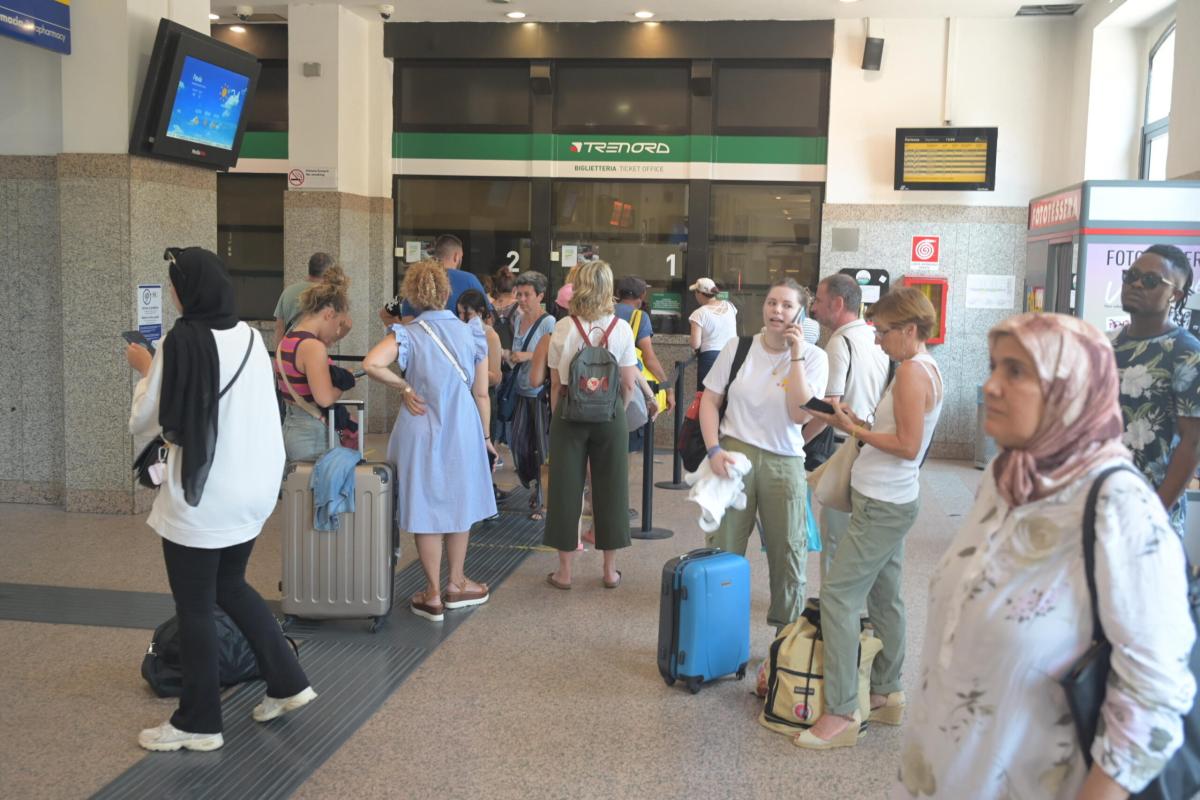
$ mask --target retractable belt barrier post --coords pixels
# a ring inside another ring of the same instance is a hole
[[[653,513],[653,488],[654,452],[654,420],[650,419],[643,428],[643,467],[641,521],[640,528],[631,530],[631,538],[636,539],[650,540],[670,538],[674,535],[671,530],[653,527],[652,517]]]
[[[679,437],[683,423],[686,408],[692,403],[684,401],[684,380],[686,367],[696,361],[697,356],[693,355],[688,360],[675,362],[675,393],[676,401],[674,409],[674,434],[672,444],[673,464],[671,481],[662,481],[655,484],[658,488],[674,490],[684,490],[689,488],[688,484],[684,483],[682,477],[682,459],[679,449]]]

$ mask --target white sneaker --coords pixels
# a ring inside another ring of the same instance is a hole
[[[317,693],[309,686],[299,693],[290,697],[281,699],[265,696],[263,701],[254,708],[252,712],[253,719],[258,722],[265,722],[275,719],[283,714],[299,708],[316,699]]]
[[[198,751],[210,751],[223,747],[223,737],[221,733],[210,734],[185,732],[176,728],[168,721],[157,727],[142,730],[138,737],[138,744],[145,749],[153,751],[175,751],[181,748]]]

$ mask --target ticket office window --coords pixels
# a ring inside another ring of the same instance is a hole
[[[274,308],[283,287],[284,228],[283,199],[287,187],[285,174],[237,174],[217,173],[217,251],[227,266],[235,288],[239,318],[251,320],[273,320]]]
[[[555,277],[554,285],[563,285],[572,264],[583,260],[597,258],[611,264],[615,281],[630,275],[641,277],[650,285],[645,308],[652,316],[655,333],[687,333],[687,323],[682,317],[687,249],[688,188],[686,183],[619,181],[615,182],[564,180],[553,183],[552,250],[560,254],[555,268],[562,274]]]
[[[772,184],[741,185],[716,183],[713,187],[710,226],[710,274],[738,308],[739,333],[756,333],[761,325],[761,308],[771,284],[786,276],[814,291],[819,278],[821,189],[815,186]]]
[[[440,234],[454,234],[464,242],[463,268],[482,278],[491,275],[501,266],[510,265],[521,271],[531,266],[531,183],[522,179],[406,177],[398,175],[395,180],[395,248],[394,292],[399,293],[411,242],[418,242],[422,253],[429,249]]]

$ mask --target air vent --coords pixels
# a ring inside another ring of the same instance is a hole
[[[1016,17],[1051,17],[1072,16],[1082,7],[1083,3],[1063,3],[1061,4],[1037,4],[1021,6],[1016,13]]]

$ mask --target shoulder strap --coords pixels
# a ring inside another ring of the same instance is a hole
[[[1091,602],[1093,624],[1092,639],[1097,642],[1106,638],[1101,623],[1098,608],[1098,595],[1095,576],[1095,533],[1096,507],[1099,494],[1106,479],[1117,471],[1132,470],[1130,466],[1120,465],[1103,470],[1093,482],[1086,500],[1083,524],[1083,546],[1085,577]]]
[[[431,338],[457,372],[460,378],[470,387],[471,381],[461,366],[454,357],[441,339],[427,322],[423,320],[418,320],[418,324]]]
[[[853,349],[848,335],[843,334],[843,341],[847,350],[847,364],[845,380],[845,384],[848,385],[852,366],[853,354]],[[848,387],[844,385],[843,392]]]
[[[634,310],[631,316],[630,325],[633,332],[635,343],[637,339],[637,334],[640,327],[641,316],[643,312],[640,308]]]
[[[550,316],[548,313],[543,313],[535,322],[527,332],[521,345],[521,351],[526,351],[528,346],[529,340],[534,332],[535,332],[543,320]]]
[[[607,348],[610,335],[617,325],[619,317],[614,316],[607,328],[604,331],[601,346]],[[636,339],[636,332],[635,337]]]
[[[719,419],[723,419],[728,403],[731,388],[747,356],[753,341],[753,336],[740,336],[738,341],[730,371],[730,376],[725,388],[719,413]]]
[[[220,392],[217,397],[218,401],[225,395],[240,376],[247,362],[251,352],[254,341],[255,333],[251,327],[248,344],[242,360],[237,370],[229,382]]]
[[[590,337],[583,327],[579,319],[575,315],[571,315],[571,319],[579,333],[583,341],[582,346],[586,347],[591,345]]]
[[[276,351],[275,358],[279,376],[281,377],[293,400],[294,404],[319,421],[324,422],[324,418],[314,405],[306,400],[297,393],[287,375],[282,359],[282,339]],[[297,350],[299,345],[298,341]]]

